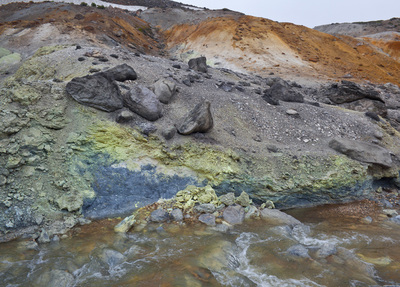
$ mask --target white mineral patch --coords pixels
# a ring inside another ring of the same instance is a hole
[[[146,10],[147,8],[148,7],[140,6],[134,6],[122,5],[105,2],[98,0],[54,0],[51,2],[57,2],[72,3],[78,5],[79,5],[83,2],[85,2],[90,6],[93,2],[97,5],[102,5],[105,7],[109,7],[109,6],[117,8],[124,9],[131,11],[136,11],[140,9],[142,10]],[[3,5],[16,2],[46,2],[42,0],[0,0],[0,5]]]

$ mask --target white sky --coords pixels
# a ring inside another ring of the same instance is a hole
[[[333,23],[380,20],[386,20],[395,17],[400,17],[400,0],[229,0],[174,0],[176,1],[201,7],[206,7],[212,9],[228,8],[237,11],[250,15],[266,18],[276,21],[283,22],[289,22],[313,28],[314,26]]]

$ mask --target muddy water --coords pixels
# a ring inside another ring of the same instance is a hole
[[[383,221],[376,216],[371,224],[363,223],[359,216],[340,214],[340,206],[327,212],[325,207],[287,211],[303,223],[294,227],[267,225],[259,220],[249,221],[225,233],[212,230],[200,224],[181,225],[175,224],[163,225],[151,225],[140,231],[131,232],[126,235],[118,235],[113,232],[114,221],[101,221],[75,230],[73,235],[60,241],[42,245],[36,250],[28,250],[24,240],[0,244],[0,286],[7,286],[367,286],[400,285],[400,226]]]

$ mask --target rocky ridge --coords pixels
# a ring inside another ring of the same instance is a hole
[[[290,64],[257,70],[256,65],[238,69],[227,61],[215,64],[212,53],[200,58],[188,48],[205,32],[204,27],[225,27],[235,19],[242,25],[248,21],[249,31],[261,29],[260,22],[266,25],[264,33],[277,29],[281,36],[284,27],[305,30],[290,24],[278,24],[228,11],[210,11],[210,19],[175,24],[166,30],[156,26],[163,21],[158,7],[143,13],[142,19],[123,11],[49,3],[34,4],[11,4],[0,8],[0,14],[11,13],[0,22],[1,92],[0,103],[0,190],[2,200],[0,204],[0,230],[3,240],[13,237],[8,233],[28,228],[31,233],[53,236],[76,224],[85,223],[85,218],[101,218],[121,216],[159,200],[172,198],[191,185],[201,189],[209,185],[218,197],[231,193],[239,198],[245,191],[256,205],[272,201],[277,208],[285,208],[355,200],[370,196],[379,186],[396,187],[399,167],[399,124],[400,90],[395,79],[396,68],[391,77],[375,78],[377,84],[360,81],[369,71],[352,81],[338,77],[330,81],[322,77],[310,80],[314,73],[324,73],[325,69],[299,61],[294,54]],[[195,28],[184,48],[175,46],[181,38],[180,32],[190,33]],[[182,18],[188,19],[198,12],[173,10],[168,13],[181,13]],[[303,78],[290,72],[292,63],[306,74]],[[396,61],[377,55],[375,61],[390,61],[390,67],[398,67]],[[306,31],[323,42],[328,35]],[[222,35],[218,29],[214,35],[237,37],[231,30]],[[47,9],[40,19],[35,19],[35,12]],[[211,45],[215,38],[203,39],[204,45]],[[32,11],[28,17],[19,11]],[[1,61],[12,54],[12,61]],[[361,60],[354,56],[355,66]],[[237,54],[225,53],[231,58]],[[224,45],[224,38],[217,38]],[[74,19],[72,23],[62,19]],[[372,148],[380,153],[371,153]],[[201,219],[209,222],[209,217]]]

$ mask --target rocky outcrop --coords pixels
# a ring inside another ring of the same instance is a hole
[[[66,85],[66,90],[70,96],[78,102],[85,105],[108,112],[114,111],[123,107],[122,96],[117,84],[115,82],[107,73],[99,73],[98,74],[75,78]]]
[[[327,93],[328,98],[335,104],[340,104],[353,102],[362,99],[366,98],[372,100],[380,101],[383,102],[379,94],[375,89],[371,88],[363,88],[357,84],[353,82],[347,81],[341,81],[341,84],[333,84],[328,88]]]
[[[181,121],[178,125],[177,129],[180,134],[187,135],[194,133],[199,132],[205,133],[212,129],[213,125],[213,118],[211,112],[211,104],[207,101],[203,101],[195,106]]]
[[[392,161],[390,153],[388,150],[377,145],[354,140],[351,140],[339,138],[335,138],[329,142],[329,146],[333,149],[340,153],[344,154],[353,159],[362,162],[381,165],[388,168],[392,166]]]
[[[304,101],[304,96],[298,92],[293,89],[287,82],[281,79],[280,80],[273,84],[270,88],[265,91],[263,96],[261,97],[270,104],[274,105],[278,105],[279,101],[290,102],[294,102],[303,103]]]
[[[124,100],[124,104],[132,111],[146,119],[150,121],[155,121],[162,117],[162,106],[156,95],[152,91],[146,87],[141,85],[136,85],[127,93],[123,96]]]

